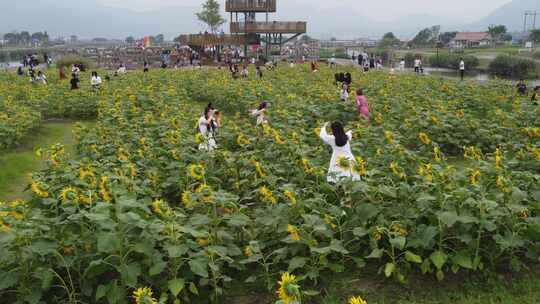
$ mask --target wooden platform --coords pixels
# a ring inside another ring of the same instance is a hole
[[[244,45],[246,42],[246,36],[242,35],[221,35],[205,34],[200,35],[180,35],[180,43],[183,44],[193,46],[221,45]]]
[[[230,29],[231,33],[244,33],[279,34],[301,34],[306,33],[307,29],[307,22],[279,22],[276,21],[272,22],[253,22],[249,23],[237,22],[230,22]]]

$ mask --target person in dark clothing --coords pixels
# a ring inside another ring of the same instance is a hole
[[[536,86],[534,89],[533,94],[531,98],[531,102],[532,101],[535,103],[533,104],[537,104],[536,100],[537,102],[539,98],[538,94],[539,96],[540,90],[540,86]]]
[[[74,90],[79,89],[79,83],[80,81],[78,77],[74,72],[70,81],[71,86],[71,90]]]
[[[147,73],[149,70],[149,66],[148,62],[144,61],[143,70],[144,73]]]
[[[17,75],[19,76],[23,76],[24,74],[24,73],[23,69],[20,65],[17,70]]]
[[[370,58],[369,63],[370,61],[369,65],[370,69],[374,69],[375,67],[375,57],[374,59],[373,54]]]
[[[349,86],[351,85],[352,81],[352,77],[351,73],[347,72],[348,73],[345,73],[343,82]]]
[[[335,84],[337,85],[340,81],[340,73],[335,73]]]
[[[256,74],[259,78],[263,78],[263,74],[260,66],[257,66],[256,69]]]
[[[520,96],[525,96],[527,93],[527,87],[523,79],[520,79],[517,85],[516,86],[518,94],[522,95]]]

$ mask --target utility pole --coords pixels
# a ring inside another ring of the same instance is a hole
[[[535,10],[528,10],[524,12],[524,23],[523,32],[527,32],[528,30],[532,30],[536,29],[536,19],[538,12]],[[530,25],[531,27],[528,26]]]

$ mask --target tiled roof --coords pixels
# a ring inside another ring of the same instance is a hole
[[[490,40],[491,38],[490,34],[486,32],[459,32],[454,39],[454,40],[463,41],[475,41]]]

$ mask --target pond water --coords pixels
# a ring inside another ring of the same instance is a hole
[[[438,76],[450,78],[459,78],[460,76],[458,71],[449,69],[437,68],[425,68],[425,74],[433,76]],[[465,78],[470,80],[474,80],[480,83],[485,83],[496,78],[490,74],[477,72],[475,71],[473,72],[469,71],[465,74]],[[540,79],[533,79],[525,81],[529,87],[540,86]],[[513,82],[518,82],[518,79],[505,79]]]

